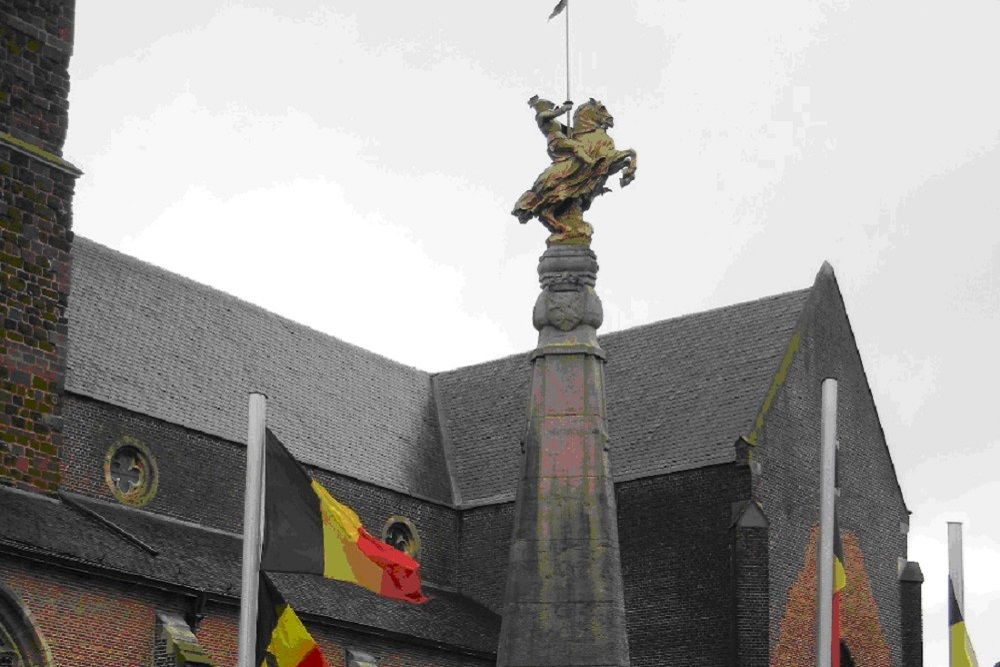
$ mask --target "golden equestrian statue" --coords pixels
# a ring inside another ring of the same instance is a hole
[[[572,101],[557,107],[550,101],[533,96],[527,103],[535,110],[537,125],[548,140],[548,153],[553,163],[538,176],[533,186],[520,197],[512,212],[522,224],[536,216],[551,233],[547,243],[572,243],[589,244],[594,228],[583,220],[583,212],[588,210],[594,197],[610,191],[604,184],[611,175],[624,169],[620,182],[623,188],[635,178],[636,152],[631,149],[618,151],[606,130],[613,127],[613,118],[602,103],[592,98],[577,109],[574,115],[572,131],[556,119],[572,108]]]

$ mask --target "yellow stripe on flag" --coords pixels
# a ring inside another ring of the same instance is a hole
[[[950,626],[951,640],[951,646],[950,667],[978,667],[978,663],[966,630],[964,621],[960,621]]]
[[[282,606],[280,615],[271,637],[267,650],[275,656],[278,666],[297,666],[316,645],[304,626],[288,604]]]
[[[840,558],[835,556],[834,561],[834,592],[838,592],[844,589],[846,585],[846,575],[843,563]]]
[[[337,501],[315,480],[311,480],[311,485],[314,491],[319,498],[323,521],[325,528],[329,527],[342,533],[346,542],[356,544],[359,534],[358,530],[362,524],[353,510]]]
[[[324,561],[324,577],[358,584],[376,593],[380,593],[383,574],[382,568],[367,557],[357,545],[361,523],[356,514],[351,509],[335,500],[320,484],[313,480],[312,487],[319,499],[323,525]]]

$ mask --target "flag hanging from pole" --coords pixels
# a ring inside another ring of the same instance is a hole
[[[291,607],[264,573],[260,573],[258,592],[258,614],[256,628],[256,640],[255,667],[328,667],[317,645]]]
[[[840,645],[840,626],[841,592],[846,586],[846,573],[844,565],[843,549],[838,518],[837,504],[835,500],[833,516],[833,548],[834,552],[833,565],[834,570],[833,577],[833,587],[831,625],[831,667],[840,667],[841,650]]]
[[[364,528],[355,512],[337,501],[316,481],[312,480],[272,432],[268,429],[266,433],[265,453],[264,532],[260,569],[264,571],[312,573],[333,579],[354,583],[382,596],[412,603],[422,603],[428,599],[422,594],[419,564],[412,557],[371,536]]]
[[[978,662],[965,626],[964,617],[956,596],[954,585],[949,575],[949,618],[950,644],[950,667],[978,667]]]
[[[978,667],[976,655],[973,649],[964,619],[964,570],[962,548],[962,525],[958,522],[948,522],[948,551],[949,571],[948,584],[950,667]]]
[[[550,20],[555,17],[559,14],[566,9],[568,0],[560,0],[553,9],[549,17],[549,21]]]

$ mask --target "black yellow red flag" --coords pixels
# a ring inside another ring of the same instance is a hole
[[[312,480],[272,432],[268,429],[266,433],[265,454],[264,535],[260,567],[261,571],[313,573],[332,579],[354,583],[382,596],[412,603],[422,603],[428,599],[422,593],[419,565],[412,557],[371,536],[364,528],[355,512],[337,501],[316,481]]]
[[[327,667],[327,664],[315,642],[290,606],[265,574],[259,573],[258,606],[255,663],[256,667]]]

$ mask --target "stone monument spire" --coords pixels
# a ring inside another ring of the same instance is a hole
[[[569,140],[547,115],[538,124],[558,149],[552,165],[521,198],[513,213],[523,221],[538,216],[552,233],[538,267],[542,290],[533,310],[533,324],[539,332],[538,346],[531,355],[532,378],[498,652],[498,667],[629,666],[629,660],[614,490],[607,445],[604,356],[595,335],[604,318],[601,303],[594,289],[598,265],[590,246],[591,227],[581,219],[592,198],[602,193],[608,175],[628,165],[623,184],[632,179],[635,151],[617,152],[602,128],[603,141],[586,143],[577,134]],[[601,112],[607,124],[592,127],[610,127],[611,116],[594,100],[589,108]],[[532,98],[535,111],[553,111]]]

